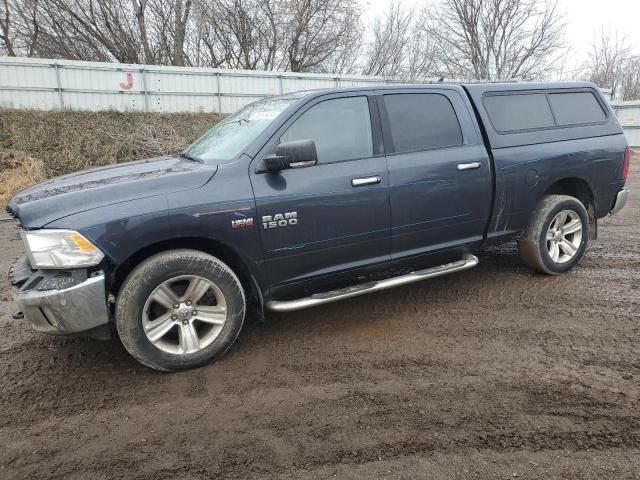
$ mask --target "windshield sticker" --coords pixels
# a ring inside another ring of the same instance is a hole
[[[281,112],[277,111],[262,111],[260,112],[256,112],[251,115],[248,119],[249,121],[268,120],[272,120],[276,118],[279,114]]]

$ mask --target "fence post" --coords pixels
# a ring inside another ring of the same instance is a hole
[[[61,79],[59,71],[59,66],[57,62],[53,64],[53,65],[55,72],[56,81],[58,94],[59,96],[60,109],[64,111],[65,107],[62,89],[61,83]]]
[[[218,104],[218,113],[222,113],[222,106],[221,93],[220,72],[218,71],[217,70],[216,75],[217,92]]]
[[[147,112],[149,111],[148,94],[147,82],[146,73],[146,65],[143,65],[141,72],[143,83],[144,107],[144,111]]]
[[[283,75],[281,74],[278,76],[279,80],[279,94],[283,94],[284,92],[283,79]]]

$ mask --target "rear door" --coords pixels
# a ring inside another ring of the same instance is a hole
[[[472,118],[469,104],[457,87],[440,89],[426,88],[412,90],[380,91],[378,96],[389,172],[391,215],[391,256],[395,258],[465,245],[473,246],[482,242],[490,211],[492,198],[492,177],[488,155]]]
[[[282,128],[272,143],[264,149],[270,152],[277,143],[299,140],[314,140],[318,154],[318,165],[306,168],[289,169],[276,173],[253,171],[251,176],[256,202],[260,232],[266,265],[271,284],[275,286],[319,277],[333,272],[346,270],[389,259],[389,236],[390,218],[388,198],[388,172],[382,148],[379,117],[375,100],[368,92],[354,92],[347,94],[333,94],[314,99],[300,109]]]

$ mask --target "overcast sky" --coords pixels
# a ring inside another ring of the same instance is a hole
[[[571,64],[579,64],[584,60],[590,44],[593,40],[594,31],[598,30],[603,26],[613,31],[617,30],[627,37],[628,42],[634,49],[640,53],[640,0],[559,0],[559,7],[565,14],[567,24],[566,39],[577,55],[570,60]],[[365,7],[366,21],[370,21],[374,17],[384,11],[390,0],[362,0]],[[424,5],[431,0],[403,0],[402,3],[409,5]]]

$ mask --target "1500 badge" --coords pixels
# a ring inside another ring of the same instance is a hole
[[[292,212],[280,213],[273,215],[268,215],[262,216],[262,223],[264,229],[271,229],[281,227],[285,227],[291,225],[296,225],[298,222],[297,216],[297,212]]]

